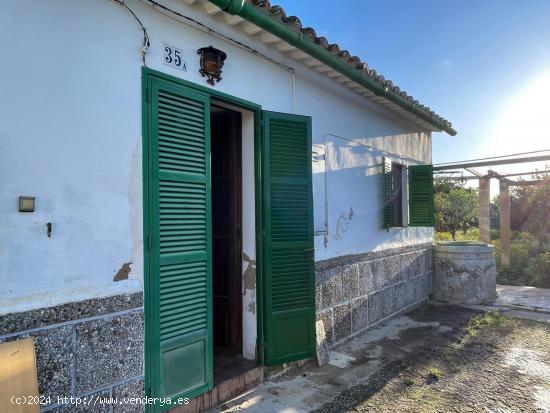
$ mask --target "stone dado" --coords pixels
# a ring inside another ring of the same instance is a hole
[[[0,343],[32,336],[35,340],[40,395],[52,398],[52,404],[42,407],[42,412],[142,412],[143,408],[135,405],[94,407],[59,406],[56,398],[73,396],[130,397],[143,397],[143,344],[144,338],[143,295],[136,294],[94,299],[47,308],[0,316]],[[424,245],[351,256],[340,257],[316,263],[316,303],[317,319],[323,322],[329,347],[398,314],[412,308],[426,300],[431,292],[432,264],[432,245]]]
[[[391,317],[404,312],[427,300],[432,290],[432,244],[423,244],[418,246],[401,248],[343,257],[322,261],[316,263],[316,304],[317,320],[323,322],[327,343],[331,347],[366,329],[374,326]]]
[[[0,342],[10,341],[34,336],[37,360],[39,391],[42,396],[51,397],[52,404],[42,407],[43,412],[65,413],[72,412],[139,412],[144,410],[139,406],[96,406],[92,407],[68,405],[63,407],[57,403],[58,397],[83,396],[98,396],[107,398],[144,397],[143,374],[143,343],[144,339],[143,308],[143,297],[141,293],[89,300],[19,313],[0,315]]]

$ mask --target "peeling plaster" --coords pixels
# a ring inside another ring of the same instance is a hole
[[[248,256],[247,254],[243,253],[243,296],[248,299],[243,301],[247,302],[246,308],[249,313],[256,314],[256,261]]]
[[[118,282],[123,280],[127,280],[131,271],[131,267],[132,263],[128,262],[129,263],[124,263],[122,266],[113,278],[113,282]]]
[[[255,290],[256,286],[256,261],[248,256],[247,254],[243,253],[243,283],[244,293],[247,290]]]
[[[250,291],[249,302],[247,306],[247,311],[252,314],[256,314],[256,291],[254,290],[248,290]]]
[[[257,357],[257,303],[256,278],[257,274],[256,251],[256,232],[255,209],[256,205],[255,186],[254,122],[254,114],[249,111],[242,111],[242,236],[242,298],[243,358],[254,361]]]
[[[349,227],[349,221],[351,221],[353,217],[354,213],[353,209],[354,208],[350,207],[348,212],[340,215],[337,222],[336,229],[334,236],[334,239],[338,240],[342,240],[344,235],[347,231]]]

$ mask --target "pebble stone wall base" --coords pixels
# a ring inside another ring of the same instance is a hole
[[[111,397],[116,398],[144,397],[143,372],[143,342],[144,338],[143,311],[143,293],[136,294],[94,299],[24,312],[0,315],[0,343],[34,336],[37,360],[39,392],[43,399],[51,398],[51,403],[42,406],[41,411],[58,413],[79,412],[143,412],[143,407],[132,405],[104,406],[62,405],[57,397]]]
[[[131,405],[80,406],[59,404],[58,397],[71,397],[144,398],[143,371],[143,343],[144,339],[143,298],[141,292],[136,294],[94,299],[24,312],[0,315],[0,343],[33,336],[35,340],[40,396],[52,398],[49,404],[42,406],[41,412],[63,413],[74,412],[143,412],[143,406]],[[432,262],[432,245],[417,246],[337,258],[316,263],[316,293],[317,319],[323,322],[328,347],[332,346],[397,314],[404,312],[425,301],[431,292]]]
[[[432,243],[362,254],[345,256],[316,262],[316,304],[317,320],[323,322],[328,346],[331,347],[398,314],[407,312],[427,300],[432,290],[432,268],[433,264]]]

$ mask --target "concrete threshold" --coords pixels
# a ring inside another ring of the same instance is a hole
[[[170,413],[197,413],[203,411],[219,404],[220,403],[230,399],[236,395],[242,393],[256,385],[263,380],[263,367],[256,367],[233,377],[220,383],[211,390],[191,400],[189,404],[183,404],[172,409],[170,409]]]
[[[329,363],[321,367],[308,365],[288,376],[269,379],[235,398],[207,412],[212,413],[246,412],[253,413],[296,413],[309,412],[318,408],[329,402],[344,391],[360,384],[364,384],[378,371],[388,365],[399,361],[419,350],[431,345],[435,339],[449,332],[452,328],[440,322],[424,321],[406,316],[400,316],[384,323],[376,328],[368,330],[349,341],[332,349]]]

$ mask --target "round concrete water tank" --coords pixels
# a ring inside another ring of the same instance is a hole
[[[494,255],[494,246],[489,244],[474,242],[447,242],[434,245],[433,299],[444,302],[458,304],[479,304],[493,302],[496,297],[496,265]]]

